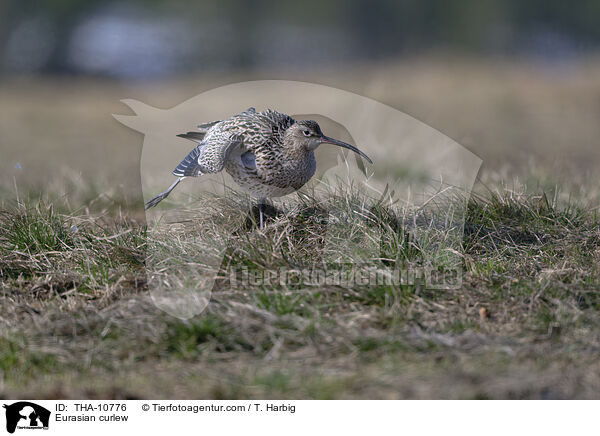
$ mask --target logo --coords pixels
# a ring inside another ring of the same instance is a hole
[[[43,407],[31,402],[22,401],[7,405],[2,405],[6,410],[6,428],[9,433],[14,433],[16,429],[48,429],[51,412]]]
[[[203,143],[205,134],[220,122],[251,107],[261,111],[271,108],[299,119],[316,120],[330,136],[353,142],[377,163],[367,166],[352,155],[344,155],[334,148],[320,147],[316,171],[297,196],[275,197],[271,209],[292,216],[298,208],[306,210],[292,220],[301,226],[308,216],[314,218],[317,249],[306,250],[306,266],[319,265],[309,276],[310,282],[332,281],[344,287],[373,283],[370,272],[380,271],[379,277],[401,282],[400,272],[408,280],[416,274],[425,280],[422,285],[432,289],[455,289],[460,286],[463,258],[461,253],[467,202],[482,160],[453,140],[427,125],[383,103],[346,91],[312,83],[274,80],[236,83],[207,91],[168,109],[158,109],[134,100],[122,100],[136,115],[113,115],[123,124],[144,134],[140,169],[143,193],[147,202],[170,185],[164,196],[179,184],[180,179],[173,179],[172,169],[192,150],[190,143],[179,135],[203,123],[192,136]],[[229,235],[254,232],[243,216],[256,217],[255,200],[248,197],[226,170],[215,173],[208,172],[195,180],[187,180],[168,201],[146,211],[146,221],[151,242],[147,244],[145,260],[150,296],[157,307],[180,319],[188,319],[203,312],[209,304],[215,284],[220,280],[219,289],[227,289],[223,270],[225,257],[235,249]],[[306,276],[295,271],[277,271],[257,268],[249,272],[250,285],[257,286],[276,279],[282,287],[286,283],[304,290],[297,281]],[[357,272],[348,279],[338,276],[350,270]],[[404,265],[418,265],[418,271],[408,271]],[[257,163],[249,152],[250,168]],[[278,125],[272,135],[281,135]]]

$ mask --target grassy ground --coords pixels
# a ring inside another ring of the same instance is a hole
[[[179,398],[597,398],[600,391],[600,317],[600,231],[597,180],[586,176],[586,167],[596,162],[590,139],[593,128],[572,109],[556,115],[567,131],[582,123],[584,131],[573,140],[577,156],[590,156],[585,165],[554,165],[536,155],[544,148],[535,137],[539,126],[529,126],[521,118],[530,112],[525,101],[538,91],[549,102],[582,100],[582,113],[592,107],[600,89],[586,73],[567,83],[536,77],[535,92],[523,92],[524,70],[504,73],[517,77],[496,91],[504,103],[497,109],[493,95],[484,94],[490,83],[500,88],[502,82],[484,66],[463,79],[463,69],[447,72],[453,85],[446,88],[437,80],[438,68],[425,65],[428,76],[400,68],[413,85],[399,92],[398,101],[412,102],[409,89],[425,89],[425,82],[447,93],[440,101],[453,101],[456,82],[465,86],[474,102],[478,85],[484,95],[472,108],[489,103],[484,121],[495,129],[475,139],[483,144],[477,153],[488,157],[474,195],[469,199],[460,265],[464,280],[459,290],[428,290],[418,285],[338,287],[252,284],[232,289],[224,276],[217,280],[209,306],[201,315],[184,322],[157,309],[150,298],[147,257],[157,245],[174,250],[180,241],[146,229],[135,171],[135,152],[123,152],[121,160],[99,152],[92,162],[74,156],[77,140],[84,149],[102,138],[102,119],[94,129],[93,109],[81,112],[87,98],[95,98],[103,112],[120,111],[95,88],[83,96],[72,89],[58,100],[70,119],[27,101],[38,102],[40,88],[51,97],[52,89],[35,84],[38,97],[3,87],[0,92],[13,104],[1,132],[6,153],[0,228],[0,395],[6,397]],[[257,232],[250,222],[242,231],[230,232],[224,221],[210,223],[212,230],[225,234],[230,247],[220,268],[297,268],[310,264],[321,246],[322,214],[332,205],[299,198],[263,232]],[[393,226],[385,214],[374,214],[371,224],[396,256],[392,262],[420,263],[419,245],[407,242],[402,226]],[[20,155],[15,144],[27,137],[41,138],[52,122],[72,128],[52,130],[43,145],[46,167],[56,169],[53,180],[43,178],[50,170],[32,171],[40,178],[35,182],[22,174],[44,167],[31,149]],[[46,123],[20,135],[13,126],[26,114],[34,114]],[[450,106],[443,117],[433,108],[428,122],[443,131],[455,112]],[[244,219],[247,212],[234,200],[220,209],[224,215]],[[140,137],[114,127],[118,133],[105,134],[139,147]],[[113,162],[107,178],[123,174],[120,185],[102,178],[102,160]],[[425,95],[408,113],[422,112],[430,100]],[[179,236],[203,229],[208,223],[196,222]],[[549,122],[553,108],[545,108],[545,128],[561,129]],[[493,147],[506,131],[505,151]],[[356,202],[352,206],[366,215],[374,211]],[[520,148],[522,139],[532,140],[528,154]],[[555,158],[567,152],[554,142]],[[516,178],[529,181],[527,187],[511,182]],[[533,161],[537,168],[518,164]],[[18,159],[23,169],[12,169]],[[490,121],[498,113],[502,121]]]
[[[544,199],[505,193],[472,199],[469,204],[464,243],[464,286],[452,291],[428,290],[416,285],[354,286],[348,289],[333,286],[251,285],[231,289],[226,278],[217,281],[207,311],[185,322],[155,309],[148,294],[144,258],[148,245],[155,242],[138,223],[114,217],[92,218],[85,215],[62,214],[43,204],[5,209],[0,218],[5,231],[0,239],[2,284],[1,318],[3,326],[0,367],[5,395],[123,397],[163,396],[236,398],[285,396],[295,398],[549,398],[596,397],[600,384],[597,356],[599,346],[599,230],[596,215],[574,206],[558,209]],[[302,261],[298,249],[314,250],[319,226],[310,203],[292,215],[280,215],[269,230],[257,233],[253,227],[230,238],[237,250],[229,251],[222,264],[257,268],[298,268]],[[392,227],[383,226],[382,238],[398,239]]]

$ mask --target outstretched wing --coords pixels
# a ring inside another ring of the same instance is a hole
[[[231,153],[234,149],[242,144],[241,140],[237,139],[225,142],[221,142],[201,143],[188,154],[173,171],[173,175],[179,177],[197,177],[202,174],[217,173],[223,169]]]
[[[177,177],[197,177],[202,174],[200,166],[198,162],[198,158],[201,153],[201,146],[199,145],[192,150],[177,166],[173,171],[172,174]]]
[[[215,173],[222,171],[233,149],[234,149],[242,144],[242,137],[237,133],[231,133],[239,126],[235,119],[239,117],[250,117],[257,114],[255,108],[251,107],[239,114],[225,121],[216,121],[198,125],[199,131],[176,135],[199,143],[198,146],[192,150],[174,170],[173,175],[180,177],[196,177],[202,174]]]

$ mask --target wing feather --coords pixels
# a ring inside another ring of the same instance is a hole
[[[201,146],[197,146],[181,161],[173,171],[172,174],[177,177],[197,177],[202,174],[200,166],[198,163],[198,158],[201,153]]]
[[[193,149],[179,164],[175,169],[172,174],[178,177],[197,177],[203,174],[216,173],[222,171],[232,151],[242,144],[240,140],[227,141],[229,142],[216,143],[212,142],[208,144],[203,142]]]

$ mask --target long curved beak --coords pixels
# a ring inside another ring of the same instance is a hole
[[[332,144],[348,149],[358,154],[366,159],[369,163],[373,164],[373,161],[364,153],[356,147],[352,145],[346,143],[323,135],[321,139],[321,143],[325,143]]]

